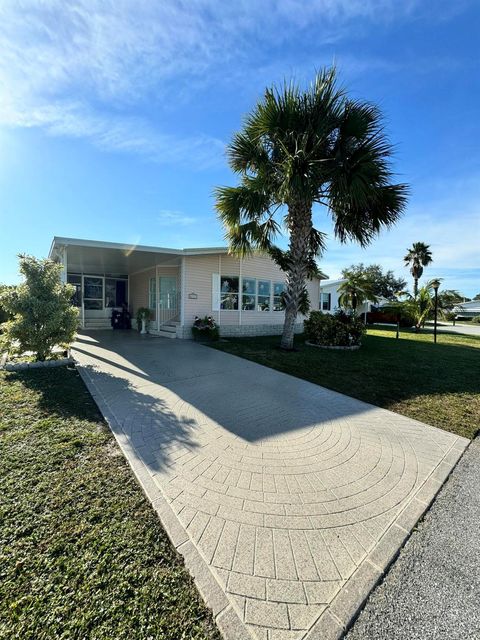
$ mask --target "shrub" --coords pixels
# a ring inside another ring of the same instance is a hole
[[[70,303],[75,290],[72,285],[62,283],[60,278],[62,269],[61,265],[49,259],[40,260],[31,256],[20,255],[20,271],[26,280],[13,289],[9,289],[1,294],[1,306],[13,317],[3,325],[2,343],[10,353],[33,351],[37,360],[44,360],[51,355],[55,346],[67,348],[73,340],[78,324],[78,310]]]
[[[353,315],[347,314],[342,311],[334,315],[324,314],[320,311],[312,311],[308,319],[305,320],[304,327],[305,334],[308,341],[321,346],[342,346],[347,347],[360,345],[362,337],[365,333],[365,327],[362,321]]]
[[[145,307],[139,307],[136,314],[137,327],[138,331],[140,331],[142,327],[142,322],[144,319],[145,323],[147,323],[151,320],[153,316],[152,312],[149,308]]]
[[[15,286],[5,285],[0,285],[0,333],[2,333],[2,324],[13,318],[12,314],[7,311],[2,302],[2,294],[15,290]]]
[[[195,316],[194,322],[192,328],[192,333],[195,340],[210,340],[214,341],[219,339],[219,329],[214,320],[211,316],[206,316],[202,318]]]

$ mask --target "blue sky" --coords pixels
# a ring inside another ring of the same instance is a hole
[[[400,181],[410,183],[412,193],[406,215],[394,229],[381,235],[366,251],[353,244],[341,245],[333,239],[331,223],[325,211],[315,211],[316,224],[330,236],[321,267],[333,278],[352,262],[377,262],[401,275],[409,275],[402,263],[403,254],[414,241],[430,243],[435,261],[425,274],[444,278],[444,288],[458,288],[467,296],[480,292],[480,5],[477,0],[283,0],[238,0],[234,3],[209,0],[115,0],[2,1],[0,10],[0,283],[17,280],[16,254],[23,252],[45,257],[53,235],[178,247],[223,245],[223,232],[214,212],[212,191],[216,185],[235,183],[224,156],[225,145],[266,86],[286,78],[308,83],[317,68],[336,62],[342,80],[352,95],[378,103],[384,112],[387,132],[396,149],[394,167]]]

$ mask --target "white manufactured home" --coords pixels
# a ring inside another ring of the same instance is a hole
[[[152,319],[148,328],[151,333],[170,337],[189,338],[195,317],[212,316],[220,328],[221,335],[227,336],[280,334],[283,328],[284,314],[280,298],[285,287],[285,275],[269,256],[259,254],[243,259],[230,256],[225,248],[175,249],[56,237],[52,241],[49,257],[63,263],[63,279],[76,287],[75,303],[79,308],[82,327],[88,329],[110,328],[110,319],[113,311],[127,305],[133,317],[140,307],[150,308]],[[319,309],[320,277],[307,282],[312,309]],[[304,318],[299,316],[296,331],[302,331]]]
[[[320,285],[319,304],[319,309],[325,313],[333,314],[340,308],[339,299],[341,292],[339,292],[339,288],[342,283],[346,282],[346,279],[337,279],[335,280],[322,280]],[[367,301],[357,307],[357,312],[359,315],[368,313],[375,310],[388,302],[388,300],[384,298],[380,298],[377,302]]]

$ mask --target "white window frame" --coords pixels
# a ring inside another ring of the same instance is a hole
[[[277,281],[278,282],[273,282],[272,292],[273,296],[272,311],[275,312],[280,312],[285,310],[282,308],[276,309],[275,306],[275,298],[281,298],[282,295],[285,291],[286,289],[286,285],[285,281],[281,282]],[[282,294],[276,295],[275,292],[275,286],[278,285],[282,285],[283,289]]]
[[[220,297],[220,308],[222,312],[229,312],[229,311],[238,313],[240,304],[240,298],[242,294],[240,285],[241,283],[241,279],[239,275],[220,274],[220,288],[219,286],[220,294],[219,292]],[[232,279],[238,279],[238,289],[236,293],[234,292],[230,293],[226,292],[222,292],[222,280],[227,278]],[[229,295],[237,297],[237,309],[228,309],[222,307],[222,301],[223,297]]]
[[[320,295],[320,310],[323,311],[331,311],[332,294],[327,292],[321,292]],[[327,298],[327,308],[324,308],[324,296],[328,297]]]
[[[156,311],[157,299],[157,278],[154,276],[149,278],[149,284],[148,295],[149,309]],[[154,285],[152,290],[152,281]]]
[[[242,299],[241,303],[242,307],[242,312],[246,312],[249,313],[257,311],[257,278],[248,276],[245,277],[242,277],[241,286],[242,294],[241,292]],[[245,280],[249,280],[254,282],[254,293],[243,293],[243,284]],[[244,297],[249,297],[254,299],[253,303],[254,307],[253,309],[244,309],[243,302]]]

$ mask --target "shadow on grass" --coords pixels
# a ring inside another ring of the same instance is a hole
[[[83,383],[79,374],[74,367],[57,367],[59,368],[33,369],[6,373],[6,380],[11,382],[18,381],[22,384],[36,393],[38,397],[38,407],[47,417],[52,415],[64,418],[73,417],[83,420],[98,422],[104,419],[97,407],[92,403],[90,394]]]

